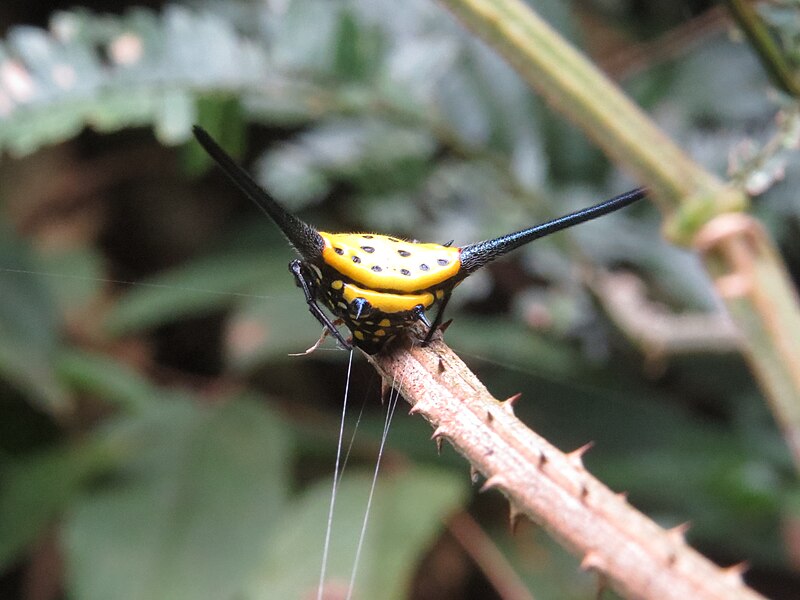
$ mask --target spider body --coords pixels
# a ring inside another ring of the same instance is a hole
[[[330,312],[340,318],[353,334],[354,343],[368,353],[374,353],[412,323],[421,320],[426,323],[425,312],[448,296],[458,281],[461,249],[442,245],[413,242],[390,236],[369,233],[349,234],[335,234],[319,231],[324,243],[320,261],[297,261],[290,265],[290,269],[312,283],[311,295],[326,306]]]
[[[221,168],[279,227],[302,258],[290,261],[289,268],[303,292],[310,311],[344,348],[351,348],[351,343],[373,355],[413,323],[421,320],[428,328],[425,343],[441,323],[444,310],[455,287],[466,277],[489,262],[533,240],[624,207],[644,197],[647,192],[641,187],[599,204],[554,220],[493,239],[455,248],[449,244],[423,243],[372,233],[332,233],[318,231],[284,209],[273,199],[202,129],[195,127],[195,137]],[[352,332],[352,341],[345,340],[332,321],[321,308],[321,303]],[[429,322],[425,312],[438,306],[433,323]]]

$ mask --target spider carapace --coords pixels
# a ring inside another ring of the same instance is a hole
[[[645,197],[646,189],[638,188],[599,204],[539,225],[493,239],[458,247],[449,244],[423,243],[372,233],[330,233],[317,230],[284,209],[264,190],[201,128],[195,126],[194,133],[198,141],[231,180],[275,222],[302,258],[289,262],[289,268],[303,292],[310,311],[342,346],[349,349],[353,344],[370,354],[380,351],[384,345],[417,320],[427,327],[426,343],[441,323],[444,311],[454,288],[469,275],[493,260],[531,241],[617,210]],[[352,342],[345,339],[319,304],[324,306],[352,332]],[[438,306],[432,324],[427,317],[426,311]]]

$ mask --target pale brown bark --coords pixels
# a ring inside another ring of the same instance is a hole
[[[395,386],[412,406],[411,412],[420,414],[433,425],[435,439],[448,441],[486,478],[485,489],[496,488],[508,498],[513,519],[523,514],[541,525],[557,540],[582,559],[582,567],[600,572],[612,587],[626,597],[658,600],[751,599],[762,597],[743,584],[740,567],[720,568],[687,545],[681,528],[665,530],[631,506],[623,495],[615,493],[585,470],[581,458],[585,448],[564,454],[515,418],[512,399],[502,402],[494,398],[454,352],[439,339],[424,347],[408,339],[390,351],[369,358],[387,386]]]

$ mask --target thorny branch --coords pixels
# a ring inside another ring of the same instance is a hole
[[[740,566],[720,568],[688,546],[683,538],[684,528],[665,530],[628,504],[623,494],[616,494],[585,470],[581,458],[588,446],[564,454],[515,418],[513,409],[514,397],[502,402],[495,399],[453,351],[437,337],[425,348],[409,337],[391,350],[368,358],[382,376],[385,386],[395,385],[412,406],[411,412],[420,414],[435,427],[433,438],[450,442],[486,480],[483,489],[498,489],[509,499],[512,521],[523,514],[542,526],[567,549],[582,558],[582,567],[602,574],[613,588],[627,598],[667,600],[753,599],[762,597],[743,584]]]

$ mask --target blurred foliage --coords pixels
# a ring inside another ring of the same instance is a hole
[[[290,0],[272,3],[198,1],[154,10],[130,7],[113,16],[82,10],[53,13],[48,29],[13,26],[0,46],[0,148],[10,155],[0,165],[0,559],[0,597],[19,596],[41,556],[58,548],[64,571],[43,574],[73,598],[294,598],[315,593],[347,357],[329,342],[308,358],[287,358],[314,343],[320,333],[285,267],[292,253],[275,229],[219,176],[189,134],[197,121],[239,157],[277,198],[322,228],[386,231],[422,240],[467,242],[486,238],[587,205],[632,185],[570,126],[554,116],[496,56],[476,41],[434,2],[373,0]],[[649,364],[604,315],[586,277],[603,269],[628,269],[648,285],[648,300],[678,312],[720,310],[710,285],[694,257],[661,242],[656,212],[643,205],[537,244],[461,284],[449,308],[455,322],[446,335],[499,398],[524,391],[519,415],[565,450],[595,439],[587,467],[667,526],[691,520],[690,540],[719,562],[749,561],[752,581],[777,597],[790,598],[797,562],[797,485],[785,447],[740,358],[726,353],[668,357]],[[668,44],[684,13],[674,3],[652,2],[645,17],[628,2],[571,3],[531,1],[564,34],[625,75],[624,84],[696,159],[759,193],[754,210],[775,234],[796,277],[800,270],[800,205],[796,198],[798,116],[793,101],[770,92],[765,74],[747,45],[726,35],[726,23],[711,20],[685,48]],[[357,597],[491,598],[475,568],[442,532],[448,514],[472,509],[537,598],[589,598],[595,582],[577,575],[577,562],[527,527],[512,539],[504,529],[505,507],[497,497],[468,495],[466,465],[448,449],[438,457],[426,423],[398,414],[393,423],[357,582]],[[377,387],[366,363],[355,359],[350,403],[364,412],[338,499],[332,541],[331,580],[347,585],[369,479],[383,424]],[[797,55],[797,7],[788,2],[772,4],[769,18],[792,61]],[[640,29],[664,43],[639,44],[628,36]]]

